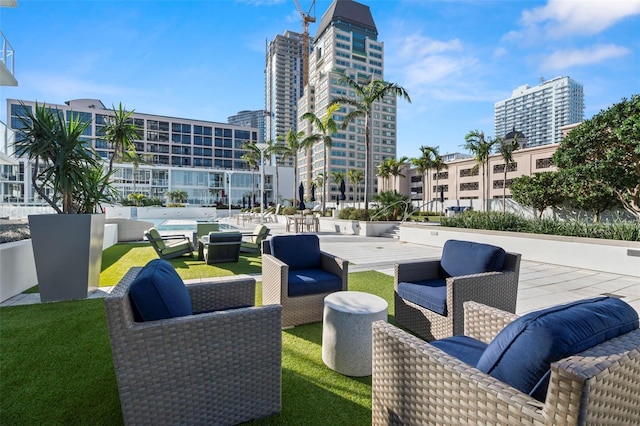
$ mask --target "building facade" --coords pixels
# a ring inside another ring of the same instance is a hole
[[[424,206],[424,210],[438,211],[437,204],[441,194],[447,205],[470,205],[480,210],[485,192],[485,182],[489,182],[489,198],[494,199],[511,198],[509,187],[513,179],[520,176],[549,171],[557,170],[551,158],[560,144],[548,144],[541,146],[514,150],[513,155],[514,162],[507,167],[504,160],[500,154],[494,154],[490,156],[488,165],[485,169],[486,181],[483,178],[482,166],[478,166],[474,158],[459,158],[445,163],[446,167],[438,173],[434,170],[430,170],[424,177],[408,163],[400,176],[384,179],[378,176],[379,186],[388,190],[395,190],[410,197],[415,206]],[[507,171],[505,181],[505,166]]]
[[[534,87],[523,85],[514,90],[510,98],[496,102],[494,111],[495,125],[495,137],[505,137],[508,133],[516,130],[524,134],[527,141],[524,147],[532,147],[558,143],[562,140],[562,134],[561,127],[580,122],[584,119],[584,93],[582,85],[568,77],[558,77]]]
[[[251,170],[242,157],[247,151],[242,148],[247,141],[258,142],[258,130],[252,127],[205,121],[163,116],[134,112],[132,116],[133,123],[140,128],[140,139],[134,141],[140,164],[124,163],[117,164],[113,183],[120,196],[125,199],[131,193],[141,193],[150,198],[164,199],[166,191],[183,190],[188,193],[188,203],[194,205],[213,205],[230,201],[235,207],[254,196],[259,204],[261,198],[259,193],[261,174],[258,169]],[[99,135],[113,112],[105,107],[100,100],[90,99],[67,101],[64,105],[46,104],[51,108],[57,109],[68,118],[74,116],[92,122],[83,135],[87,144],[91,144],[100,156],[107,161],[113,151],[110,145]],[[17,165],[4,166],[0,181],[0,202],[39,204],[43,202],[31,187],[32,165],[20,158]],[[33,110],[36,102],[15,100],[7,99],[8,124],[18,139],[21,125],[18,116],[24,114],[24,107]],[[276,202],[273,181],[273,168],[267,167],[265,171],[265,191],[268,203]],[[285,178],[278,191],[280,195],[289,198],[292,194],[286,171],[280,170],[281,179]]]
[[[250,127],[258,130],[258,142],[265,142],[265,110],[243,110],[232,116],[228,117],[227,123],[242,127]]]
[[[265,70],[265,140],[275,141],[279,137],[284,137],[290,129],[297,130],[297,103],[303,92],[303,56],[302,35],[291,31],[287,31],[282,35],[277,35],[267,46]],[[292,167],[292,159],[287,160]]]
[[[309,70],[309,83],[298,104],[298,117],[310,111],[321,119],[336,96],[347,96],[355,98],[355,92],[339,81],[345,74],[361,84],[374,80],[384,79],[384,44],[378,40],[378,32],[369,7],[353,0],[334,0],[321,19],[314,41],[314,47],[310,57]],[[350,170],[365,171],[365,133],[364,120],[358,120],[332,136],[332,146],[327,154],[329,178],[332,172],[341,172],[346,175]],[[395,97],[390,97],[374,104],[371,147],[372,175],[379,164],[389,158],[395,158],[397,139],[396,119],[397,113]],[[299,155],[298,170],[298,179],[306,188],[322,174],[324,169],[324,143],[318,142],[304,155]],[[353,185],[345,179],[347,202],[365,199],[360,189],[365,185]],[[299,120],[297,130],[302,130],[308,135],[320,132],[307,121]],[[346,106],[334,113],[333,118],[340,126],[349,110]],[[337,194],[338,183],[329,180],[329,194]],[[371,194],[377,193],[377,183],[374,178],[369,188]]]

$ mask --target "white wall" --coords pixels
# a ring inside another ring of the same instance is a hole
[[[0,244],[0,302],[4,301],[16,295],[21,293],[37,284],[37,278],[31,240],[25,240]]]

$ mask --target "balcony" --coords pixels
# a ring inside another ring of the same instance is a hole
[[[0,86],[17,86],[18,82],[14,76],[15,68],[14,60],[15,58],[15,52],[13,48],[2,32],[0,30],[0,42],[2,45],[2,50],[0,58]]]

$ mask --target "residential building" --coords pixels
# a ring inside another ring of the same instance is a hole
[[[302,35],[291,31],[287,31],[282,35],[278,35],[267,45],[265,72],[265,140],[275,141],[279,136],[284,137],[290,129],[297,130],[297,103],[303,92],[303,66]],[[291,158],[287,164],[293,166]]]
[[[17,86],[18,82],[15,76],[15,51],[11,44],[2,31],[0,31],[0,41],[1,45],[0,60],[0,86]],[[10,7],[14,8],[17,7],[17,0],[0,0],[0,7]]]
[[[133,123],[140,128],[140,139],[133,141],[141,162],[137,167],[130,163],[118,163],[113,183],[122,199],[132,192],[142,193],[151,198],[163,198],[167,190],[185,190],[188,195],[188,203],[194,205],[213,205],[217,202],[226,203],[230,198],[233,205],[241,205],[243,198],[254,195],[259,203],[260,171],[251,169],[242,157],[247,151],[243,149],[245,141],[258,141],[258,130],[252,127],[142,113],[135,111],[132,116]],[[84,135],[87,144],[91,144],[100,156],[107,160],[113,151],[110,145],[101,137],[103,128],[113,114],[99,99],[80,99],[67,102],[63,105],[47,104],[50,108],[57,109],[68,118],[73,116],[92,121]],[[3,189],[1,202],[33,203],[37,204],[42,202],[31,186],[32,169],[26,159],[19,159],[19,166],[13,166],[13,172],[9,178],[11,186]],[[33,110],[36,102],[15,100],[7,99],[7,106],[9,127],[20,137],[20,122],[17,117],[24,114],[24,107]],[[286,198],[292,197],[291,177],[280,167],[279,194]],[[265,167],[265,191],[268,202],[275,202],[273,181],[274,175],[273,168]]]
[[[265,110],[243,110],[232,116],[228,117],[227,122],[234,125],[244,127],[250,127],[258,130],[258,142],[265,142]]]
[[[436,211],[435,202],[440,199],[440,189],[445,201],[450,205],[471,205],[479,209],[484,198],[485,188],[483,177],[482,166],[477,164],[475,158],[461,158],[446,162],[446,167],[438,173],[433,169],[425,173],[427,193],[423,195],[425,188],[422,177],[409,163],[401,173],[405,176],[389,177],[389,182],[378,176],[378,186],[396,190],[400,193],[409,195],[415,206],[426,204],[425,209]],[[519,149],[513,152],[513,162],[508,167],[505,183],[505,162],[500,154],[492,154],[484,171],[488,175],[489,189],[489,198],[494,199],[503,199],[503,190],[506,182],[506,198],[511,198],[509,186],[514,178],[541,172],[557,170],[551,158],[560,144],[548,144],[541,146]]]
[[[309,66],[309,83],[298,103],[298,117],[309,111],[322,118],[335,97],[345,95],[355,98],[355,92],[339,80],[346,74],[361,84],[384,77],[384,44],[378,40],[378,32],[369,6],[350,0],[334,0],[322,17],[314,41]],[[377,192],[377,183],[373,175],[376,167],[388,158],[396,158],[396,141],[396,97],[388,97],[374,105],[371,147],[372,183],[369,187],[370,195]],[[334,172],[348,173],[352,169],[365,171],[365,133],[364,120],[357,120],[332,136],[332,146],[327,154],[329,176]],[[323,173],[325,145],[319,141],[304,155],[299,155],[298,178],[306,188]],[[346,202],[364,200],[363,185],[357,188],[347,182]],[[320,133],[308,121],[298,120],[298,128],[307,134]],[[340,126],[349,110],[346,106],[334,114],[333,118]],[[329,189],[330,199],[336,197],[338,183],[331,181]]]
[[[585,108],[583,86],[569,77],[558,77],[551,80],[541,82],[539,86],[531,87],[524,85],[514,90],[510,98],[495,103],[495,137],[504,137],[507,133],[517,130],[526,136],[526,147],[532,147],[558,143],[562,140],[562,132],[561,127],[583,121]]]

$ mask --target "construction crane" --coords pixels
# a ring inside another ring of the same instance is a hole
[[[309,73],[309,23],[313,23],[316,22],[316,17],[311,15],[311,11],[315,4],[315,0],[313,0],[308,12],[304,13],[303,9],[302,9],[298,0],[294,0],[299,13],[302,19],[303,23],[303,32],[302,36],[303,46],[303,87],[307,85],[308,81]]]

